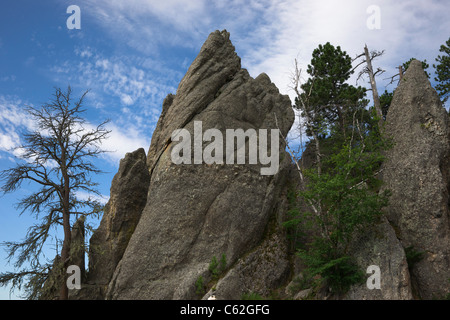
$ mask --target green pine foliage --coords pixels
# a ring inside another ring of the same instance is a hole
[[[307,267],[306,280],[307,278],[311,282],[313,278],[319,276],[323,279],[333,292],[338,294],[347,292],[353,284],[361,283],[364,278],[364,274],[359,268],[351,256],[343,254],[339,252],[335,252],[323,238],[317,238],[308,250],[299,250],[298,254]]]
[[[224,270],[225,271],[227,265],[226,254],[223,253],[221,256],[221,258],[219,262],[219,270],[221,274]]]
[[[450,38],[446,41],[445,45],[441,45],[441,46],[439,51],[444,54],[440,55],[435,59],[438,64],[433,66],[435,69],[436,74],[435,81],[439,82],[435,87],[441,99],[444,103],[448,100],[450,92]]]
[[[307,172],[309,183],[305,191],[300,192],[300,196],[314,203],[320,203],[322,211],[319,215],[309,212],[304,212],[302,217],[308,220],[314,220],[320,231],[320,235],[305,249],[300,249],[298,252],[305,264],[310,277],[320,275],[327,283],[333,291],[339,294],[348,290],[351,285],[359,282],[363,279],[363,275],[349,254],[349,245],[358,233],[370,227],[382,213],[381,209],[388,204],[389,192],[378,193],[380,182],[374,174],[383,158],[381,154],[382,145],[371,145],[371,151],[361,152],[362,146],[351,146],[347,143],[338,153],[331,156],[327,161],[331,164],[328,171],[319,176],[314,169]]]
[[[218,264],[218,262],[216,256],[213,256],[213,257],[209,265],[209,267],[208,269],[211,273],[213,277],[213,278],[217,278],[218,274],[218,268],[217,270]]]
[[[196,293],[199,297],[204,295],[205,293],[205,287],[204,280],[202,276],[199,276],[196,281],[195,284]]]
[[[410,271],[413,269],[415,264],[423,259],[425,252],[416,250],[413,246],[409,246],[405,248],[405,254],[407,261],[408,267]]]
[[[388,92],[386,89],[385,91],[380,97],[380,106],[382,110],[383,119],[386,120],[386,117],[391,103],[393,98],[393,92]]]
[[[210,271],[213,280],[217,280],[221,274],[225,271],[227,263],[226,256],[225,254],[222,254],[219,262],[216,257],[214,255],[210,262],[208,269]]]
[[[317,138],[320,143],[320,170],[315,166],[309,169],[302,169],[307,185],[297,194],[306,204],[310,204],[311,210],[290,210],[291,219],[285,223],[286,227],[299,233],[314,234],[313,240],[306,245],[297,247],[298,254],[306,267],[306,277],[314,284],[318,278],[326,283],[334,293],[341,294],[347,291],[351,285],[358,283],[364,279],[364,274],[357,265],[350,253],[349,247],[359,233],[370,227],[381,216],[383,207],[388,204],[389,191],[379,193],[381,182],[377,177],[383,160],[383,153],[389,146],[388,141],[383,138],[378,127],[379,121],[374,110],[366,108],[369,101],[365,100],[365,89],[352,86],[346,83],[352,73],[351,58],[340,48],[327,43],[315,50],[307,72],[312,76],[302,87],[303,93],[296,102],[296,106],[304,112],[307,111],[310,121],[307,133],[313,140]]]
[[[241,296],[241,300],[266,300],[260,294],[252,292],[248,292],[250,293],[245,293]]]
[[[355,87],[345,82],[349,79],[352,73],[353,74],[351,57],[339,46],[335,47],[328,42],[324,45],[321,45],[313,51],[311,63],[308,65],[307,72],[311,77],[301,86],[303,91],[302,100],[306,102],[311,111],[313,130],[321,137],[327,136],[332,129],[341,132],[345,135],[348,130],[349,120],[357,109],[364,109],[367,101],[362,99],[365,95],[366,89],[362,87]],[[311,137],[311,131],[309,128],[306,133]],[[298,99],[295,106],[300,109]]]
[[[304,171],[309,182],[305,190],[299,193],[301,197],[311,203],[320,204],[321,212],[317,214],[310,211],[304,212],[291,223],[301,223],[302,218],[308,221],[314,220],[316,228],[320,230],[320,235],[305,249],[300,249],[298,253],[308,268],[309,277],[320,275],[335,293],[343,293],[352,285],[362,280],[363,273],[359,270],[349,253],[349,245],[356,235],[372,225],[382,213],[381,209],[388,204],[389,191],[378,193],[381,183],[376,174],[383,160],[382,151],[388,148],[389,144],[381,138],[376,129],[366,133],[365,140],[353,144],[346,142],[324,161],[324,171],[319,175],[315,169]]]

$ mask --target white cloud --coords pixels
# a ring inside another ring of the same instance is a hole
[[[131,0],[126,2],[115,0],[87,0],[83,14],[99,25],[112,40],[136,50],[142,54],[134,54],[106,56],[89,47],[76,49],[81,62],[74,66],[67,61],[53,70],[61,75],[93,89],[91,93],[98,107],[111,108],[111,102],[120,104],[116,110],[112,109],[111,113],[117,116],[115,123],[120,132],[114,138],[119,144],[138,146],[131,142],[140,135],[130,132],[123,132],[123,128],[139,126],[145,137],[149,139],[160,112],[162,101],[168,92],[174,93],[176,84],[191,61],[182,55],[176,65],[167,66],[168,61],[173,62],[164,54],[168,50],[180,55],[179,49],[187,48],[192,52],[197,52],[208,34],[217,29],[227,29],[245,68],[255,77],[262,72],[266,72],[283,94],[288,94],[292,100],[294,95],[290,88],[290,79],[295,57],[305,74],[313,50],[319,45],[329,41],[334,45],[338,45],[352,57],[362,52],[365,44],[372,50],[386,50],[385,54],[374,62],[374,66],[386,69],[385,75],[377,79],[380,93],[389,81],[382,78],[396,74],[396,67],[413,56],[420,59],[427,59],[431,66],[438,53],[439,46],[447,40],[450,21],[446,15],[447,3],[438,0],[430,1],[349,0],[344,2],[332,0],[273,0],[191,1],[172,0],[160,1]],[[381,15],[380,30],[370,30],[367,26],[367,20],[371,14],[366,11],[370,5],[379,6]],[[364,79],[358,85],[368,86]],[[109,96],[116,100],[105,100],[105,96]],[[355,84],[356,74],[350,80]],[[118,114],[117,109],[126,111]]]
[[[430,1],[351,0],[347,1],[323,0],[310,1],[304,0],[288,0],[214,1],[186,1],[176,0],[156,1],[134,0],[124,2],[116,0],[101,0],[88,2],[88,14],[96,19],[102,28],[131,47],[152,56],[149,61],[159,61],[165,58],[157,54],[159,47],[186,48],[198,49],[208,34],[216,29],[226,29],[231,32],[231,37],[242,60],[243,64],[255,78],[260,72],[266,72],[277,85],[281,92],[292,95],[289,91],[289,76],[294,58],[298,58],[300,64],[305,70],[311,58],[312,51],[319,45],[329,41],[335,46],[339,45],[353,57],[362,52],[365,43],[371,49],[386,50],[385,56],[375,62],[386,69],[389,74],[395,73],[395,67],[413,56],[433,63],[440,45],[447,39],[450,21],[447,17],[447,2],[438,0]],[[372,5],[379,6],[381,15],[381,30],[370,30],[367,26],[367,20],[370,16],[366,9]],[[187,61],[181,60],[180,66],[185,65]]]
[[[21,144],[21,135],[23,130],[33,131],[37,129],[32,119],[22,108],[23,103],[20,99],[2,96],[0,94],[0,150],[16,157],[20,158],[23,151],[19,147]],[[145,149],[149,147],[151,136],[151,132],[144,132],[149,126],[140,126],[143,120],[134,114],[133,123],[126,121],[127,125],[123,125],[123,121],[119,118],[113,119],[114,120],[106,125],[107,129],[111,131],[109,138],[103,142],[102,148],[111,152],[105,153],[104,157],[116,166],[120,160],[127,153],[135,150],[141,147]],[[159,114],[149,112],[151,121],[157,121]],[[97,128],[89,122],[85,124],[86,130],[92,130]]]
[[[155,107],[159,112],[163,100],[168,93],[176,91],[176,88],[169,84],[174,81],[162,72],[166,71],[162,69],[158,72],[148,72],[144,67],[140,67],[141,60],[130,57],[120,57],[118,56],[106,57],[98,53],[83,54],[84,49],[79,49],[75,51],[79,56],[81,60],[77,63],[71,63],[65,61],[51,68],[58,82],[67,82],[92,89],[87,97],[94,95],[95,99],[91,99],[99,107],[107,105],[103,100],[105,97],[116,98],[115,102],[120,102],[121,106],[139,105],[138,114],[153,115]],[[107,107],[111,110],[111,105]],[[174,75],[173,72],[168,75]],[[115,107],[121,107],[117,105]]]
[[[134,151],[140,148],[148,149],[150,142],[151,135],[149,131],[149,133],[138,130],[138,126],[121,127],[117,126],[114,122],[107,124],[107,129],[111,131],[109,138],[105,140],[102,144],[102,149],[109,151],[111,151],[103,155],[110,161],[114,163],[114,165],[118,165],[120,159],[124,157],[126,153]]]
[[[95,200],[101,203],[102,204],[106,204],[110,196],[93,194],[87,192],[78,190],[77,192],[76,190],[76,195],[79,200],[85,201],[91,199],[91,200]]]
[[[8,151],[11,150],[17,146],[17,140],[15,141],[13,141],[13,135],[15,135],[15,133],[8,135],[2,132],[0,132],[0,150]]]
[[[185,41],[184,34],[190,34],[195,38],[205,26],[211,23],[211,19],[205,12],[208,2],[205,0],[189,1],[175,0],[155,1],[137,0],[122,1],[116,0],[90,0],[85,3],[83,12],[95,22],[99,23],[110,36],[116,39],[119,38],[133,48],[146,53],[151,53],[157,51],[157,44],[163,42],[173,45],[179,43],[183,43],[188,46],[193,44],[189,41]],[[202,19],[192,19],[196,16]]]
[[[6,82],[10,82],[8,81],[14,82],[16,80],[16,76],[14,75],[7,75],[2,77],[1,76],[0,81]]]
[[[92,49],[88,47],[81,49],[77,48],[75,51],[79,56],[83,58],[85,57],[90,58],[93,54]]]
[[[0,95],[0,150],[3,151],[10,152],[16,155],[21,153],[17,150],[13,150],[21,145],[20,132],[22,130],[31,130],[35,129],[35,125],[28,115],[26,113],[24,109],[24,104],[20,98]]]
[[[128,106],[133,104],[134,101],[133,100],[128,94],[122,94],[120,100],[121,98],[121,100],[123,104]]]
[[[386,50],[385,55],[374,62],[378,66],[386,68],[386,74],[393,75],[396,71],[396,67],[413,56],[432,62],[437,55],[439,47],[448,37],[450,22],[446,15],[446,4],[442,1],[417,1],[413,3],[409,1],[350,1],[319,0],[315,1],[282,1],[276,6],[271,7],[273,18],[269,25],[262,32],[267,41],[254,48],[247,48],[243,57],[243,63],[248,65],[250,73],[254,76],[265,71],[277,85],[281,92],[293,95],[289,90],[289,75],[293,68],[293,58],[298,58],[300,66],[305,70],[311,58],[312,51],[319,45],[329,41],[335,46],[340,45],[352,58],[363,51],[366,42],[370,50]],[[370,15],[366,11],[371,4],[379,5],[381,12],[381,29],[370,30],[366,24]],[[387,82],[382,78],[378,80],[380,86],[384,86]],[[359,85],[366,85],[361,81]]]
[[[6,96],[0,95],[0,125],[7,127],[10,126],[23,126],[27,128],[34,128],[34,124],[32,120],[28,117],[24,109],[27,104],[20,99],[16,97]]]

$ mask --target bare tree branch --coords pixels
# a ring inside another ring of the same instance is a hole
[[[18,268],[27,260],[38,269],[43,246],[50,237],[50,231],[53,226],[63,226],[64,238],[61,254],[61,260],[63,265],[70,259],[71,237],[71,215],[80,215],[98,214],[103,208],[98,202],[91,199],[85,200],[77,199],[76,191],[83,191],[93,194],[100,195],[95,188],[97,184],[91,181],[90,175],[102,172],[90,160],[107,151],[101,150],[101,143],[107,138],[110,131],[105,128],[108,120],[89,130],[85,130],[86,122],[82,117],[83,112],[82,105],[88,91],[84,92],[79,100],[73,101],[71,96],[72,90],[69,86],[66,92],[56,87],[51,101],[39,107],[27,107],[27,111],[36,122],[37,130],[23,135],[25,143],[20,147],[23,164],[17,164],[15,168],[5,170],[0,172],[0,179],[3,183],[0,189],[3,193],[13,192],[19,188],[24,181],[29,181],[41,186],[39,190],[24,198],[18,203],[18,207],[35,214],[41,218],[41,222],[30,227],[25,238],[22,242],[8,242],[3,244],[9,249],[9,260],[17,254],[16,268]],[[61,285],[60,299],[67,299],[67,287]],[[30,275],[26,273],[17,276]]]

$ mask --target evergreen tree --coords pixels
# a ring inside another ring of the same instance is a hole
[[[380,120],[379,113],[373,108],[366,110],[368,101],[364,99],[366,89],[352,86],[346,83],[352,73],[352,59],[339,47],[335,47],[328,43],[318,47],[313,53],[313,57],[307,71],[311,77],[299,88],[300,73],[297,64],[293,79],[296,95],[296,106],[304,117],[307,133],[312,138],[310,146],[314,146],[315,163],[306,169],[296,161],[302,185],[297,195],[305,201],[299,210],[291,210],[292,218],[285,223],[287,227],[305,234],[315,234],[314,239],[303,247],[298,248],[298,253],[306,267],[306,279],[312,281],[320,276],[336,294],[343,293],[352,285],[362,280],[364,275],[351,256],[349,247],[358,234],[374,223],[381,214],[381,209],[387,204],[389,193],[378,193],[381,183],[378,176],[384,152],[390,145],[382,136],[379,126]]]
[[[340,46],[335,47],[328,42],[324,45],[320,45],[313,51],[311,63],[308,65],[307,72],[311,77],[301,86],[303,93],[301,98],[308,106],[311,112],[312,120],[311,130],[315,130],[318,135],[323,138],[328,135],[332,130],[340,133],[345,137],[348,131],[348,127],[351,123],[351,118],[355,111],[363,109],[365,105],[361,99],[365,96],[365,89],[361,87],[355,87],[346,83],[352,73],[352,60],[346,52],[341,50]],[[300,109],[298,98],[295,105]],[[307,135],[312,136],[310,130],[307,130]]]
[[[386,89],[385,91],[380,97],[380,104],[382,111],[383,118],[386,119],[387,114],[393,97],[393,92],[388,92]]]
[[[439,51],[443,53],[443,56],[440,55],[435,59],[438,64],[433,66],[435,69],[436,75],[435,79],[438,83],[435,88],[438,92],[441,99],[444,103],[448,100],[450,92],[450,37],[446,42],[446,44],[441,46]]]

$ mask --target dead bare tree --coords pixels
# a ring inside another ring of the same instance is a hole
[[[78,101],[72,102],[71,87],[66,92],[56,89],[52,100],[40,107],[27,107],[28,114],[36,121],[37,130],[24,135],[25,144],[20,147],[22,151],[21,160],[15,167],[0,172],[0,181],[4,182],[0,189],[4,193],[9,193],[18,189],[24,181],[35,183],[40,189],[20,201],[17,205],[25,211],[29,211],[41,219],[40,223],[31,227],[24,242],[14,242],[5,244],[9,249],[9,256],[10,260],[18,251],[19,255],[15,267],[20,268],[24,262],[29,261],[32,267],[42,273],[40,259],[43,245],[49,238],[49,232],[52,227],[62,226],[64,237],[61,253],[62,270],[66,270],[70,258],[71,246],[71,216],[97,214],[102,210],[99,202],[90,198],[86,200],[80,199],[76,193],[80,191],[95,195],[100,195],[95,188],[97,184],[91,180],[90,175],[102,172],[89,160],[105,152],[100,147],[103,140],[107,138],[110,131],[105,128],[106,121],[95,127],[87,129],[86,120],[81,117],[83,111],[82,104],[87,90]],[[35,270],[27,272],[0,274],[0,285],[4,285],[11,281],[20,286],[23,276],[36,274]],[[68,299],[68,289],[65,282],[60,284],[60,299]],[[38,281],[40,286],[43,281]]]
[[[404,71],[402,66],[401,64],[398,68],[399,72],[390,77],[383,79],[386,80],[390,79],[390,82],[387,84],[389,85],[394,83],[396,78],[398,77],[397,85],[403,78]]]
[[[297,58],[294,61],[294,71],[291,77],[291,89],[295,92],[297,101],[300,105],[298,106],[301,111],[304,118],[304,124],[311,135],[315,146],[316,165],[318,174],[320,177],[322,167],[321,162],[320,141],[314,125],[315,115],[317,114],[308,103],[314,84],[313,82],[308,93],[302,94],[303,90],[301,87],[302,82],[301,69],[299,68]],[[281,137],[286,143],[287,148],[292,160],[295,164],[298,171],[302,187],[306,185],[305,177],[303,173],[304,168],[302,164],[300,164],[299,160],[290,145],[287,138],[279,130]],[[322,214],[321,203],[308,200],[308,204],[316,216],[321,216]],[[299,121],[299,129],[300,147],[303,147],[303,133],[301,129],[303,125],[301,123],[301,118]],[[323,237],[328,237],[329,234],[326,227],[320,231]],[[276,115],[274,113],[277,129],[278,127],[278,123]]]
[[[380,120],[380,128],[383,121],[382,111],[381,108],[379,96],[377,88],[376,81],[375,77],[385,72],[386,71],[378,67],[375,72],[372,63],[372,61],[376,58],[383,55],[385,51],[373,51],[369,53],[369,49],[365,44],[364,52],[357,56],[353,61],[363,57],[363,60],[356,65],[353,70],[354,70],[361,65],[366,64],[360,72],[359,72],[357,80],[359,80],[362,76],[366,74],[369,76],[369,80],[373,97],[374,106],[377,114]]]

